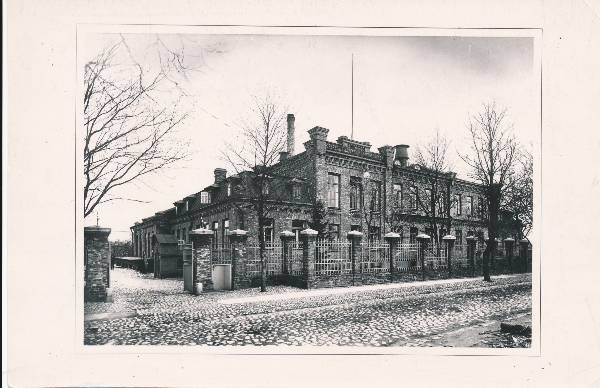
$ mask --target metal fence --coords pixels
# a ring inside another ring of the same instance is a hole
[[[351,245],[350,242],[344,241],[334,241],[320,240],[315,243],[315,274],[329,276],[336,275],[340,275],[352,273],[352,266],[350,252]]]
[[[359,261],[359,267],[361,272],[366,273],[385,273],[390,271],[390,245],[386,242],[376,240],[374,241],[370,241],[360,244],[359,248],[359,254],[356,256]]]

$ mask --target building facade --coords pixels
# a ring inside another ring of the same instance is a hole
[[[483,239],[487,236],[485,190],[483,186],[457,178],[455,174],[436,172],[409,162],[408,145],[384,146],[373,152],[369,143],[352,140],[342,135],[334,142],[328,140],[328,128],[316,127],[309,130],[310,140],[304,143],[304,151],[294,154],[294,115],[288,115],[288,152],[281,152],[279,162],[268,168],[268,179],[261,189],[266,201],[265,240],[267,244],[276,243],[280,232],[287,230],[296,234],[315,223],[315,209],[318,205],[324,209],[322,222],[326,225],[326,239],[344,238],[350,230],[359,230],[371,239],[380,239],[386,233],[392,231],[399,233],[403,242],[413,242],[420,232],[439,239],[448,232],[456,236],[456,244],[463,244],[468,235],[473,234]],[[172,234],[178,241],[189,242],[189,231],[203,226],[214,231],[213,243],[215,247],[227,245],[229,231],[236,229],[248,230],[251,241],[257,241],[258,219],[252,203],[255,199],[247,189],[253,185],[252,174],[243,172],[229,177],[225,169],[217,167],[214,171],[214,182],[200,191],[186,196],[174,202],[174,207],[154,214],[131,227],[133,254],[140,257],[153,257],[152,241],[155,234]]]

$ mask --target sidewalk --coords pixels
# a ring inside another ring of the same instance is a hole
[[[346,287],[326,288],[311,290],[301,290],[294,292],[289,292],[274,294],[257,295],[248,297],[228,298],[219,299],[219,303],[229,305],[247,303],[263,302],[280,301],[294,299],[345,294],[390,290],[406,288],[427,288],[437,286],[457,284],[468,284],[482,281],[480,277],[475,278],[444,279],[423,281],[369,285]],[[493,279],[508,279],[522,277],[522,273],[521,274],[505,275],[494,276]]]

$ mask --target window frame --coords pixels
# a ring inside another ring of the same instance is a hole
[[[341,178],[340,174],[329,172],[328,171],[327,188],[327,202],[328,208],[340,209],[341,185]],[[335,181],[331,180],[335,177]],[[333,189],[337,187],[337,191]],[[333,193],[333,198],[331,197]],[[331,203],[334,202],[334,205]]]

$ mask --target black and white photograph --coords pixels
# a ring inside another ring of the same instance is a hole
[[[531,348],[537,330],[532,301],[532,262],[536,259],[534,192],[541,131],[541,78],[535,31],[460,31],[319,29],[223,29],[138,32],[116,26],[111,31],[83,30],[78,36],[78,67],[82,91],[80,124],[82,209],[84,220],[84,305],[84,345],[198,345],[206,347],[284,347],[284,352],[308,346],[382,348],[422,347],[481,348]]]
[[[596,0],[411,1],[397,0],[257,0],[119,0],[8,0],[3,3],[2,279],[3,387],[240,387],[244,388],[455,387],[600,387],[600,266],[596,246],[600,213],[600,109],[600,3]]]

